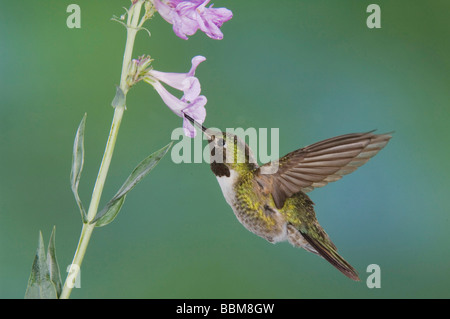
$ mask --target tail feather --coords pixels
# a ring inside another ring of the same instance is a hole
[[[349,278],[356,281],[360,281],[358,273],[347,261],[338,254],[335,248],[331,246],[327,246],[322,242],[310,236],[304,232],[300,232],[306,241],[316,250],[318,254],[326,260],[342,273]]]

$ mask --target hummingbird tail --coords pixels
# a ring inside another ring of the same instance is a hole
[[[301,232],[301,234],[308,243],[316,250],[318,254],[326,260],[342,273],[349,278],[356,281],[360,281],[358,273],[344,258],[339,255],[334,247],[326,245],[326,244],[311,237],[307,233]]]

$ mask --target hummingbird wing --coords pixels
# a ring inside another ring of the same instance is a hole
[[[279,211],[285,216],[288,223],[287,225],[288,241],[295,246],[301,247],[322,257],[342,273],[351,279],[359,282],[359,277],[357,272],[343,257],[338,254],[337,249],[325,231],[318,222],[313,207],[313,203],[305,193],[299,192],[287,200],[287,205]]]
[[[286,155],[278,160],[278,170],[272,174],[263,174],[261,173],[264,168],[269,169],[273,163],[271,162],[260,167],[257,179],[259,183],[266,191],[271,193],[274,201],[277,208],[281,209],[286,199],[299,191],[308,192],[315,188],[325,186],[327,183],[339,180],[342,176],[352,172],[365,163],[382,149],[387,144],[391,137],[389,134],[374,134],[370,132],[364,133],[354,133],[335,137],[313,144],[292,152]]]

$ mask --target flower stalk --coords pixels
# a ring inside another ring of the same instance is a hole
[[[136,166],[114,197],[99,211],[99,205],[110,166],[123,116],[126,109],[126,96],[131,87],[142,80],[151,85],[171,111],[183,119],[183,128],[186,136],[194,137],[196,132],[190,121],[194,121],[201,125],[205,119],[207,98],[201,92],[200,80],[195,76],[196,67],[207,59],[200,55],[192,58],[190,71],[183,73],[165,72],[154,70],[152,64],[153,60],[148,54],[132,60],[133,48],[138,31],[145,30],[150,36],[150,31],[142,26],[157,12],[172,25],[176,35],[185,40],[199,29],[212,39],[222,39],[221,26],[232,17],[232,12],[225,8],[205,7],[211,0],[131,0],[131,6],[121,18],[114,17],[113,20],[125,26],[127,34],[119,86],[112,104],[114,113],[106,145],[87,212],[78,194],[78,188],[84,161],[84,133],[86,121],[86,113],[80,123],[74,140],[72,166],[70,178],[72,190],[82,217],[82,230],[68,275],[63,286],[60,278],[58,264],[56,260],[54,232],[53,232],[46,257],[41,235],[25,295],[26,298],[53,298],[68,299],[78,276],[94,229],[111,223],[116,217],[122,207],[126,196],[155,166],[167,153],[171,146],[172,142],[148,156]],[[166,85],[182,92],[182,96],[178,98],[167,90]]]
[[[96,215],[113,154],[120,126],[125,109],[125,103],[115,106],[114,114],[109,135],[100,167],[93,191],[87,215],[87,222],[83,223],[82,229],[77,248],[72,262],[71,267],[60,296],[60,299],[69,299],[73,286],[73,282],[77,277],[89,243],[90,238],[95,228],[95,223],[90,224]],[[145,15],[140,21],[141,10],[144,0],[138,0],[133,3],[127,14],[127,37],[124,54],[120,82],[119,86],[125,97],[131,85],[127,81],[129,74],[133,49],[136,35],[147,17]]]

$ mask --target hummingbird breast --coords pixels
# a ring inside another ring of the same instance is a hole
[[[229,177],[225,175],[221,176],[216,176],[226,201],[231,207],[235,215],[242,225],[250,231],[272,243],[287,240],[287,224],[284,217],[275,207],[271,198],[267,195],[263,194],[254,178],[251,172],[240,174],[231,169]]]

